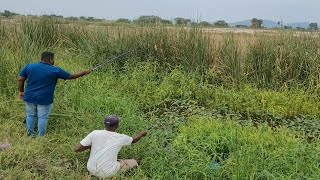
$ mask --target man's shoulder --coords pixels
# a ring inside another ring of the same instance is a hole
[[[64,69],[60,68],[62,67],[50,65],[49,66],[45,64],[45,69],[50,72],[57,73],[62,72],[60,71]],[[42,65],[44,64],[42,63],[38,63]]]
[[[37,69],[38,65],[38,63],[30,63],[26,65],[25,64],[24,70],[30,70]]]
[[[36,62],[34,63],[30,63],[26,65],[26,67],[31,68],[36,68],[41,67],[45,65],[47,64],[45,64],[40,62]]]
[[[120,138],[127,137],[131,137],[129,136],[128,135],[115,132],[112,132],[104,130],[95,130],[90,133],[91,134],[94,136],[111,136]]]
[[[117,133],[116,132],[115,136],[120,139],[126,139],[131,138],[131,137],[125,134]]]
[[[60,73],[66,71],[64,69],[58,66],[51,66],[53,71],[58,72]]]
[[[40,63],[30,63],[26,65],[26,67],[30,67],[39,66]]]
[[[94,134],[101,133],[101,130],[95,130],[91,131],[91,134]]]
[[[105,130],[94,130],[89,134],[93,134],[91,135],[97,136],[106,134]]]

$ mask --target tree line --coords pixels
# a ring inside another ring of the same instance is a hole
[[[177,17],[172,20],[170,20],[164,19],[158,16],[151,15],[149,16],[141,16],[136,19],[132,20],[124,18],[120,18],[114,21],[117,23],[128,24],[150,25],[155,24],[173,25],[184,26],[191,26],[212,27],[216,27],[227,28],[231,26],[224,20],[219,20],[213,23],[210,23],[206,21],[193,21],[190,19],[181,17]],[[69,20],[73,20],[98,21],[103,21],[106,19],[100,19],[93,17],[87,17],[83,16],[77,17],[70,16],[72,17],[65,17],[61,15],[58,15],[53,14],[49,15],[42,15],[42,17],[51,18],[61,18]],[[250,26],[244,25],[237,25],[234,27],[241,28],[252,28],[257,29],[266,28],[264,27],[263,26],[263,19],[253,18],[251,20],[251,24]],[[4,10],[4,12],[0,12],[0,16],[9,17],[17,16],[21,16],[20,14],[12,12],[8,10]],[[307,30],[318,30],[318,24],[314,22],[309,24],[309,28],[307,28]],[[285,25],[284,25],[279,20],[278,25],[278,27],[284,29],[293,29],[293,27]],[[301,27],[297,27],[296,29],[301,30],[306,30],[306,29]]]
[[[140,16],[140,17],[134,20],[124,19],[123,18],[116,20],[116,22],[121,23],[127,23],[146,24],[144,25],[151,24],[165,24],[174,25],[189,26],[193,26],[197,25],[207,27],[213,26],[216,27],[229,27],[228,22],[227,24],[224,20],[220,20],[213,23],[212,24],[206,21],[195,22],[190,19],[185,18],[181,17],[174,18],[173,21],[165,19],[160,18],[162,17],[154,16]]]

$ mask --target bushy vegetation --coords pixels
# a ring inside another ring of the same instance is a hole
[[[192,118],[188,125],[181,127],[180,132],[174,142],[174,148],[180,155],[181,161],[177,163],[176,167],[181,173],[180,177],[187,177],[187,179],[302,179],[307,178],[317,179],[320,175],[319,168],[317,162],[320,157],[316,152],[319,148],[318,144],[311,145],[306,142],[295,138],[291,133],[284,129],[276,133],[270,128],[266,126],[262,126],[257,129],[250,127],[243,127],[231,121],[225,120],[208,120],[201,118]],[[215,167],[213,162],[219,162],[222,167]]]
[[[94,129],[103,129],[102,119],[109,114],[118,114],[123,120],[119,132],[132,135],[144,129],[149,129],[149,135],[140,142],[121,151],[120,158],[136,158],[142,160],[142,166],[130,173],[118,175],[115,179],[318,179],[320,172],[318,167],[320,102],[319,95],[320,44],[317,37],[306,35],[298,37],[288,34],[256,34],[252,36],[243,35],[206,33],[197,28],[193,29],[156,27],[122,27],[89,26],[78,22],[67,24],[55,19],[42,18],[32,20],[25,18],[16,23],[0,22],[0,70],[2,75],[0,79],[0,141],[8,138],[12,144],[12,149],[0,153],[0,179],[93,179],[86,170],[87,153],[77,154],[73,152],[73,146]],[[17,100],[16,79],[19,72],[25,64],[38,61],[40,53],[45,50],[55,51],[58,65],[71,72],[92,67],[110,57],[126,54],[98,71],[76,81],[60,81],[57,88],[54,109],[49,121],[48,135],[44,138],[30,139],[26,137],[24,103]],[[220,163],[217,168],[213,163]]]

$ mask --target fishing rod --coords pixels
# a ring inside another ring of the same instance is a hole
[[[124,53],[120,55],[110,59],[106,59],[104,62],[99,64],[92,69],[92,71],[95,71],[100,68],[106,65],[119,58],[125,55],[126,55],[132,51],[129,51],[131,50],[127,51]]]

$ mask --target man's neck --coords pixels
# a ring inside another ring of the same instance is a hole
[[[110,129],[106,128],[105,130],[112,132],[116,132],[116,130],[114,129]]]
[[[39,62],[45,63],[51,65],[51,63],[46,60],[42,60]]]

